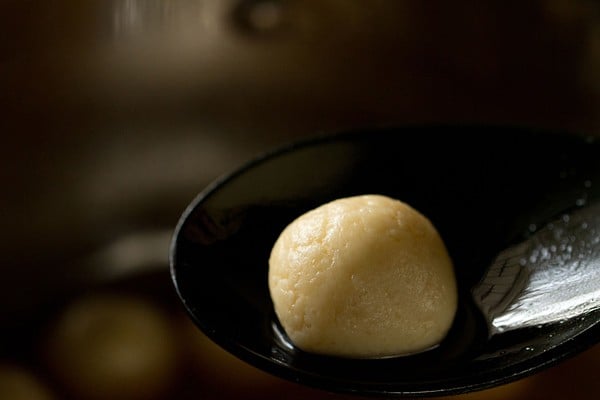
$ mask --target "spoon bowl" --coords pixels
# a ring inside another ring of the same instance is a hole
[[[192,319],[205,334],[231,353],[261,369],[290,380],[330,391],[379,396],[434,396],[478,390],[521,378],[577,353],[596,343],[600,335],[600,292],[591,292],[592,303],[563,318],[549,318],[545,324],[516,326],[512,329],[493,329],[500,301],[494,302],[495,315],[489,316],[489,304],[482,306],[482,294],[493,291],[485,286],[498,265],[498,256],[520,244],[535,240],[537,234],[565,216],[596,219],[600,194],[600,146],[591,138],[505,127],[458,127],[438,126],[359,131],[311,139],[278,150],[253,161],[203,190],[184,212],[175,231],[170,256],[172,277],[177,291]],[[459,290],[459,306],[452,328],[441,345],[420,354],[376,359],[351,359],[312,354],[301,351],[290,342],[274,314],[267,283],[269,253],[280,232],[297,216],[328,201],[360,194],[381,194],[402,200],[426,215],[438,229],[454,262]],[[597,233],[585,232],[593,251],[586,253],[588,270],[600,270],[600,259],[588,259],[598,252]],[[508,282],[512,300],[526,291],[529,274]],[[515,272],[529,267],[516,261]],[[578,241],[576,229],[568,235]]]

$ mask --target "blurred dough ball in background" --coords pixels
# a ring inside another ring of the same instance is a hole
[[[161,398],[173,385],[177,369],[177,354],[175,340],[170,321],[152,304],[140,298],[118,295],[93,295],[75,301],[65,309],[50,329],[44,352],[50,372],[67,393],[78,399],[111,399],[148,400]]]
[[[0,366],[0,399],[13,400],[52,400],[56,399],[46,385],[30,372],[18,366],[6,364]]]

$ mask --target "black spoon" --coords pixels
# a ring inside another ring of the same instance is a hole
[[[596,343],[600,338],[600,162],[600,145],[592,139],[503,127],[410,127],[356,132],[317,138],[287,147],[252,162],[204,190],[185,211],[175,231],[170,258],[172,275],[177,291],[193,320],[210,338],[235,355],[260,368],[286,379],[327,390],[364,395],[408,396],[442,395],[478,390],[515,380],[551,365]],[[267,288],[268,258],[272,245],[284,227],[303,212],[336,198],[369,193],[384,194],[407,202],[428,216],[439,230],[454,261],[460,292],[459,308],[452,329],[441,345],[430,351],[403,357],[364,360],[336,358],[305,353],[293,346],[278,325]],[[563,306],[552,306],[553,297]]]

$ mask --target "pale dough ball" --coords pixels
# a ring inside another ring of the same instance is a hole
[[[411,207],[399,201],[381,195],[365,195],[336,200],[321,206],[301,216],[285,228],[273,247],[269,262],[269,287],[276,314],[290,339],[297,347],[309,352],[357,358],[401,355],[422,351],[436,345],[444,338],[452,324],[457,306],[457,289],[452,263],[442,240],[429,220]]]

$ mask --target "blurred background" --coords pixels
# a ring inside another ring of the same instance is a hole
[[[425,2],[414,0],[55,0],[0,0],[0,176],[3,188],[0,203],[2,215],[0,281],[0,399],[63,399],[282,398],[343,398],[273,378],[233,358],[209,342],[186,318],[172,289],[166,264],[171,231],[184,208],[209,182],[257,154],[302,137],[353,128],[413,124],[506,124],[600,136],[600,3],[593,0],[483,1]],[[596,346],[574,359],[535,376],[513,384],[463,397],[474,399],[519,398],[592,398],[599,390],[600,347]]]

